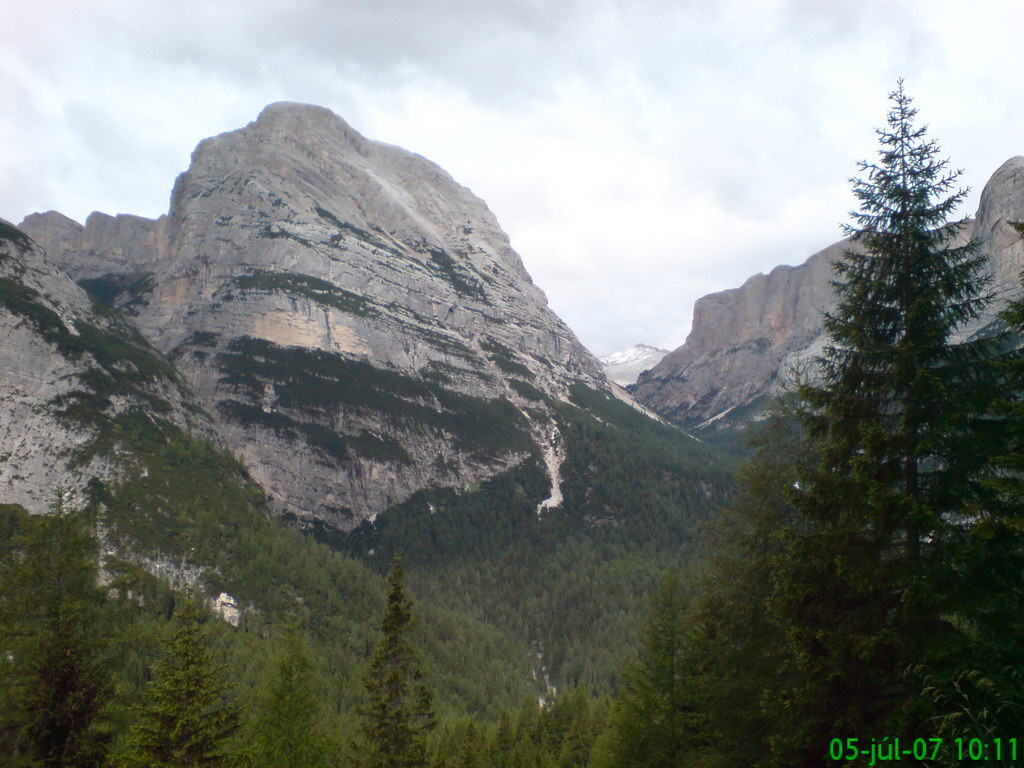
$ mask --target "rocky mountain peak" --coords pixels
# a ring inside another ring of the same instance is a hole
[[[374,145],[387,146],[381,143],[369,140],[353,128],[343,118],[326,108],[317,105],[284,101],[270,104],[261,111],[255,120],[244,129],[267,138],[280,140],[287,137],[310,148],[320,145],[335,150],[346,146],[353,154],[368,156]]]
[[[155,347],[170,356],[218,422],[221,438],[236,451],[284,512],[345,527],[373,515],[424,487],[478,481],[516,464],[534,452],[545,454],[556,499],[560,437],[544,406],[545,398],[564,399],[576,384],[608,390],[600,365],[550,309],[486,204],[436,165],[404,149],[366,139],[326,108],[283,102],[269,106],[248,126],[201,141],[174,186],[169,214],[157,220],[95,215],[81,228],[51,214],[28,217],[23,224],[72,273],[113,299]]]
[[[330,153],[336,158],[345,157],[368,156],[373,143],[361,135],[339,116],[325,108],[314,105],[291,102],[277,102],[264,108],[255,120],[242,128],[230,131],[201,141],[192,153],[189,174],[201,174],[209,164],[218,173],[231,166],[251,167],[254,161],[263,161],[276,156],[281,162],[289,157],[288,148],[315,161]]]
[[[302,129],[315,125],[349,134],[363,143],[367,141],[363,136],[352,129],[342,117],[322,106],[301,102],[281,101],[269,104],[263,108],[252,125],[256,125],[288,130]]]
[[[547,302],[542,292],[535,288],[492,213],[483,202],[434,163],[398,147],[366,139],[330,111],[313,105],[281,103],[266,107],[257,120],[243,128],[202,141],[193,154],[190,169],[179,177],[172,195],[171,216],[183,223],[171,231],[202,225],[196,215],[219,208],[221,191],[243,198],[262,221],[261,225],[282,220],[329,226],[333,218],[364,231],[380,230],[385,238],[419,242],[422,248],[456,251],[476,269],[508,271],[536,300]]]

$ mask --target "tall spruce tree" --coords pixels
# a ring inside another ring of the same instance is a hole
[[[608,730],[602,737],[596,751],[595,763],[602,768],[675,768],[681,765],[696,745],[697,717],[693,708],[693,691],[689,688],[690,672],[684,661],[684,649],[686,645],[685,604],[677,572],[671,570],[664,577],[653,599],[650,616],[644,628],[644,647],[615,704]]]
[[[962,535],[951,558],[959,576],[955,583],[961,608],[955,612],[966,640],[958,655],[958,664],[952,670],[920,669],[939,733],[948,738],[981,738],[987,743],[1001,737],[1006,742],[1024,729],[1024,347],[1024,299],[1017,298],[999,316],[1008,329],[1007,353],[997,360],[993,377],[1002,387],[993,409],[1002,440],[992,442],[1000,449],[992,454],[995,471],[986,484],[994,496],[976,509],[960,526]],[[1006,753],[999,762],[990,754],[988,765],[1018,765],[1018,761]],[[1024,236],[1024,223],[1010,221],[1008,225]]]
[[[322,705],[316,680],[316,665],[301,629],[297,624],[288,624],[278,638],[276,650],[259,695],[253,735],[257,761],[262,768],[320,768],[328,765],[326,741],[324,737],[321,716]]]
[[[362,750],[367,768],[420,768],[427,765],[425,737],[435,724],[432,707],[433,693],[424,680],[418,654],[408,640],[413,621],[411,603],[404,594],[404,568],[402,559],[396,555],[392,561],[386,607],[382,622],[383,637],[374,650],[366,680],[370,700],[364,714]]]
[[[840,734],[922,736],[929,716],[915,669],[952,674],[969,639],[964,636],[965,592],[955,561],[973,517],[992,498],[985,484],[999,424],[986,414],[999,386],[991,364],[999,339],[954,343],[954,334],[975,318],[991,299],[977,242],[965,242],[950,216],[964,196],[938,147],[914,121],[916,112],[901,83],[892,94],[886,128],[878,131],[881,148],[877,162],[859,164],[864,175],[852,182],[860,207],[847,231],[853,245],[835,266],[838,308],[824,319],[830,342],[819,360],[822,380],[801,387],[804,424],[815,442],[820,461],[794,484],[795,521],[784,531],[786,547],[774,573],[768,611],[786,631],[794,666],[790,683],[764,696],[777,726],[772,737],[775,765],[818,765],[831,738]]]
[[[49,514],[22,520],[23,532],[13,538],[0,562],[0,765],[90,768],[103,763],[109,739],[103,728],[103,713],[112,690],[110,669],[104,658],[101,610],[104,595],[98,584],[98,550],[85,514],[66,505],[62,492],[57,493]]]
[[[788,538],[784,530],[794,522],[795,511],[790,498],[801,471],[814,464],[814,447],[792,414],[790,398],[779,399],[769,420],[760,426],[752,447],[755,453],[738,477],[739,490],[729,507],[720,511],[707,531],[705,565],[686,618],[687,629],[681,661],[690,676],[688,687],[700,717],[694,719],[694,747],[683,765],[716,768],[763,765],[770,736],[781,726],[777,716],[766,717],[762,706],[765,693],[775,691],[793,679],[793,660],[784,628],[770,615],[766,604],[779,558],[786,555]]]
[[[251,764],[231,741],[240,728],[240,710],[227,699],[225,687],[218,680],[219,670],[212,665],[202,633],[199,605],[190,597],[177,615],[177,628],[169,642],[167,656],[155,665],[152,680],[145,691],[145,703],[139,708],[129,736],[123,764],[140,768],[194,768],[199,765],[214,768],[234,768]]]

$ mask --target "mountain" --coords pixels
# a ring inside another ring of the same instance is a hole
[[[373,608],[392,554],[402,553],[422,611],[425,658],[446,705],[456,711],[511,706],[545,680],[607,693],[617,684],[622,656],[636,645],[645,599],[667,566],[685,567],[704,521],[729,496],[730,474],[717,451],[657,417],[604,377],[600,364],[550,309],[485,204],[432,163],[407,151],[366,139],[326,109],[277,103],[244,128],[201,142],[174,186],[169,213],[156,219],[94,213],[82,225],[56,212],[31,215],[8,234],[51,266],[35,288],[41,296],[60,291],[131,338],[166,375],[177,399],[138,414],[105,442],[110,466],[79,472],[55,464],[37,492],[72,479],[101,520],[106,549],[117,548],[135,596],[153,573],[233,599],[241,626],[266,627],[299,608],[307,617],[335,689],[358,697],[359,659],[371,647]],[[33,449],[6,455],[7,497],[18,500],[34,455],[58,454],[76,435],[52,431],[32,436]],[[102,434],[108,420],[144,396],[116,390],[105,408],[82,413],[82,434]],[[109,364],[121,387],[147,387],[146,367],[118,351]],[[5,370],[33,376],[35,336]],[[19,416],[0,411],[0,431],[16,434]]]
[[[104,564],[104,585],[119,598],[105,635],[118,645],[120,684],[137,691],[144,679],[135,673],[154,663],[152,633],[173,611],[171,588],[195,587],[204,590],[217,611],[234,625],[214,629],[230,650],[245,690],[257,690],[258,678],[250,662],[266,654],[265,632],[301,605],[304,622],[329,673],[323,695],[354,709],[360,701],[360,678],[385,586],[368,565],[332,552],[268,514],[264,494],[236,459],[217,445],[216,422],[205,413],[177,369],[116,312],[102,306],[58,268],[28,235],[0,220],[0,467],[0,560],[6,568],[12,532],[51,507],[56,489],[66,489],[65,502],[95,511]],[[528,641],[499,633],[473,616],[459,616],[459,652],[473,670],[464,676],[481,682],[438,692],[443,704],[478,709],[494,698],[507,704],[535,691]],[[455,620],[447,611],[429,605],[418,608],[426,639],[422,645],[428,665],[439,676],[452,667],[449,628]]]
[[[644,404],[672,421],[699,432],[741,422],[797,370],[806,366],[823,347],[822,313],[835,307],[835,299],[829,283],[833,276],[831,265],[850,244],[844,240],[830,245],[798,266],[778,266],[766,275],[753,275],[741,287],[707,295],[695,303],[692,329],[684,344],[664,357],[660,363],[640,375],[633,392]],[[1014,157],[1002,165],[984,187],[976,216],[962,229],[961,238],[977,238],[990,258],[989,269],[996,298],[983,319],[962,330],[967,336],[991,324],[1006,298],[1020,292],[1019,276],[1024,263],[1024,243],[1008,222],[1024,219],[1024,157]]]
[[[606,376],[611,381],[621,386],[626,387],[635,383],[640,373],[651,368],[659,362],[668,354],[670,350],[665,350],[641,343],[620,351],[599,358]]]
[[[83,500],[89,483],[121,481],[134,470],[138,458],[124,453],[125,445],[137,448],[131,436],[142,425],[184,438],[209,439],[213,434],[213,423],[196,404],[182,377],[132,326],[99,305],[54,264],[37,244],[9,223],[0,222],[0,368],[3,396],[0,400],[0,499],[35,513],[46,512],[58,483],[70,493],[70,501]]]
[[[550,506],[556,504],[563,442],[549,401],[565,400],[574,385],[608,392],[600,365],[549,307],[486,205],[433,163],[402,149],[366,139],[327,109],[283,102],[269,106],[248,126],[199,143],[188,170],[174,184],[169,214],[156,220],[93,213],[82,226],[55,212],[29,215],[20,225],[78,282],[127,316],[149,342],[171,359],[216,422],[221,441],[239,456],[279,510],[295,518],[347,530],[426,488],[480,482],[537,455],[548,472]]]

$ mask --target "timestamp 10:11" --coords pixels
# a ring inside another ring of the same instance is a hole
[[[871,739],[869,745],[857,738],[841,739],[836,737],[830,741],[829,756],[832,761],[865,759],[870,768],[882,762],[901,761],[906,758],[922,761],[933,761],[948,747],[949,742],[940,737],[914,739],[909,747],[901,748],[900,738],[879,740]],[[1016,762],[1018,753],[1018,738],[1003,739],[997,736],[990,739],[957,737],[951,740],[958,761],[986,762],[991,761],[1001,762],[1005,759]]]
[[[1005,757],[1011,760],[1017,760],[1017,738],[1012,738],[1005,740],[999,737],[994,737],[990,740],[978,738],[955,738],[953,741],[956,746],[958,760],[968,759],[976,761],[1001,760]]]

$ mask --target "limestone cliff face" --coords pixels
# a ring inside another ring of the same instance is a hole
[[[1024,267],[1024,245],[1019,234],[1007,222],[1024,220],[1024,157],[1019,156],[1010,159],[999,168],[983,189],[977,213],[970,230],[970,235],[981,241],[984,252],[990,256],[989,269],[993,278],[993,288],[1001,299],[1020,293],[1021,272]]]
[[[174,187],[169,214],[155,221],[92,214],[83,228],[54,212],[29,216],[21,226],[44,243],[63,268],[123,310],[152,344],[171,357],[217,422],[222,440],[237,453],[283,511],[347,528],[428,486],[473,483],[550,447],[553,437],[543,396],[563,398],[574,381],[608,389],[599,364],[548,306],[485,204],[434,164],[405,150],[365,139],[334,114],[317,106],[272,104],[249,126],[201,142]]]
[[[45,512],[58,486],[70,491],[72,504],[84,501],[83,490],[92,478],[115,482],[131,469],[132,460],[121,455],[118,429],[135,419],[153,425],[160,421],[197,435],[212,435],[212,424],[201,416],[173,368],[143,341],[136,331],[114,317],[97,311],[88,295],[54,264],[34,241],[7,223],[0,220],[0,454],[0,502],[18,504],[35,514]]]
[[[739,287],[706,296],[696,301],[691,332],[683,345],[666,356],[656,367],[640,375],[634,392],[649,407],[689,428],[705,428],[728,422],[730,413],[737,412],[775,390],[795,369],[809,365],[823,347],[822,312],[835,308],[835,299],[829,283],[833,276],[831,265],[850,245],[842,240],[811,256],[802,266],[779,266],[766,275],[758,274]],[[1019,276],[1024,263],[1024,246],[1019,235],[1006,222],[1024,219],[1024,157],[1014,157],[999,168],[984,189],[976,217],[962,231],[962,238],[978,238],[989,257],[994,289],[998,297],[986,318],[963,330],[966,334],[991,321],[1006,297],[1019,293]]]
[[[97,212],[88,217],[84,226],[57,212],[30,214],[19,226],[26,232],[48,253],[52,252],[59,255],[61,267],[76,281],[98,278],[110,274],[144,273],[153,269],[156,263],[166,256],[167,216],[155,220],[129,215],[110,216]]]

